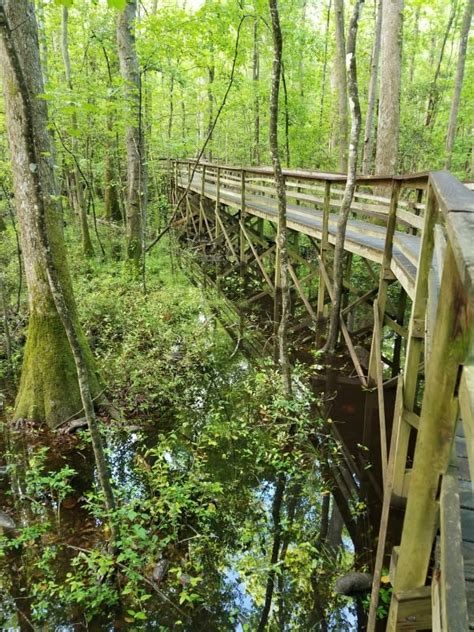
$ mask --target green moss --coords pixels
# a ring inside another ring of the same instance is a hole
[[[33,312],[30,317],[19,390],[16,403],[15,418],[26,418],[45,422],[52,428],[73,415],[81,416],[82,407],[75,365],[67,338],[58,315],[54,312],[46,316]],[[94,370],[94,361],[84,337],[81,333],[81,341],[90,370],[91,388],[93,394],[99,393],[99,382]]]

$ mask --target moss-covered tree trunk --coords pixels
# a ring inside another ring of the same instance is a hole
[[[66,255],[60,209],[56,201],[57,190],[54,178],[51,138],[47,129],[47,108],[45,100],[34,97],[44,91],[39,55],[38,36],[33,5],[25,0],[6,0],[4,7],[9,24],[14,24],[10,37],[14,44],[29,95],[29,104],[34,136],[35,154],[40,157],[35,164],[29,160],[28,142],[24,132],[26,127],[22,97],[17,85],[15,72],[11,65],[8,39],[0,37],[0,63],[2,67],[6,118],[12,165],[15,197],[27,285],[30,315],[20,385],[16,403],[15,416],[45,421],[52,427],[69,417],[81,414],[82,407],[77,375],[71,349],[53,299],[48,281],[36,218],[38,193],[36,181],[40,182],[51,255],[63,289],[68,308],[75,322],[89,370],[92,390],[97,395],[99,388],[92,355],[78,323]]]

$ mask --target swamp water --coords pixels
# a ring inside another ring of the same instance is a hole
[[[6,461],[1,464],[0,497],[2,506],[17,528],[3,531],[0,571],[0,622],[2,630],[248,630],[256,630],[269,568],[268,561],[272,538],[272,501],[273,495],[272,454],[256,468],[254,462],[262,457],[254,444],[261,439],[232,429],[206,437],[201,444],[188,434],[146,424],[120,429],[108,420],[104,421],[111,473],[117,493],[123,545],[123,563],[113,572],[107,548],[108,529],[97,498],[92,453],[85,434],[55,436],[32,427],[4,433]],[[337,597],[332,591],[334,579],[352,566],[353,546],[344,529],[338,553],[316,547],[327,486],[319,477],[317,458],[312,464],[304,457],[305,482],[291,471],[287,480],[296,479],[296,511],[291,519],[287,503],[281,515],[285,524],[287,554],[273,602],[284,612],[283,629],[292,630],[352,630],[358,628],[352,601]],[[315,600],[319,600],[327,628],[309,626]],[[33,465],[38,474],[31,475]]]

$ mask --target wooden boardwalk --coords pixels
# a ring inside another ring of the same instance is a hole
[[[359,178],[346,235],[345,307],[341,315],[341,341],[347,348],[361,383],[376,390],[379,404],[380,457],[383,475],[383,506],[381,514],[369,628],[374,630],[381,569],[389,565],[393,593],[387,630],[423,630],[456,631],[474,628],[474,503],[472,493],[474,449],[474,194],[446,171],[409,176]],[[224,275],[236,270],[260,273],[261,286],[255,298],[265,295],[274,300],[278,292],[278,258],[275,242],[277,206],[271,168],[243,168],[180,161],[172,163],[174,201],[180,203],[182,216],[177,223],[205,248],[219,248],[227,253],[228,263]],[[332,299],[331,265],[337,218],[345,183],[345,175],[286,170],[288,228],[291,232],[290,275],[297,307],[315,329],[314,344],[324,336]],[[406,507],[401,542],[390,551],[386,547],[393,505]],[[394,418],[390,425],[385,418],[384,396],[388,373],[398,381]],[[307,255],[313,246],[317,254]]]

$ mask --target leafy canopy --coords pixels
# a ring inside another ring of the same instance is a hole
[[[108,6],[115,9],[122,10],[125,8],[127,0],[107,0]],[[74,0],[55,0],[55,3],[69,8],[73,6]]]

